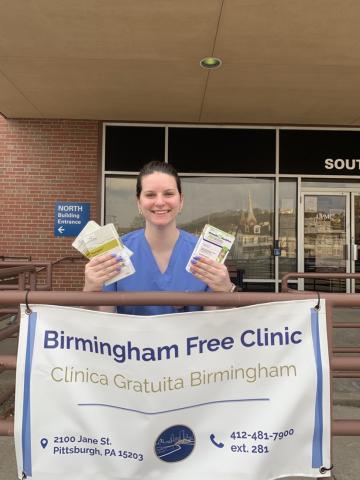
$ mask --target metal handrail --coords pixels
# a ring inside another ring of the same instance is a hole
[[[0,279],[12,277],[25,272],[31,272],[35,271],[35,266],[33,265],[20,265],[22,266],[8,267],[4,268],[0,268]]]
[[[15,325],[11,325],[0,330],[0,341],[10,337],[19,331],[19,324],[13,324]]]
[[[24,273],[29,272],[30,274],[30,288],[33,289],[37,288],[39,290],[51,290],[52,286],[52,265],[51,261],[27,261],[26,263],[17,261],[10,261],[0,260],[0,273],[7,269],[19,269],[18,274],[19,276],[23,276],[19,279],[20,289],[25,289],[25,278]],[[36,284],[36,275],[45,269],[46,272],[45,284],[39,286]],[[1,290],[12,290],[19,289],[19,285],[1,285]],[[22,268],[23,272],[20,271]]]
[[[130,292],[126,293],[112,292],[48,292],[30,291],[27,298],[29,304],[46,304],[79,306],[80,305],[92,306],[105,305],[172,305],[176,306],[187,305],[199,305],[206,306],[210,305],[225,306],[240,306],[278,301],[285,301],[298,300],[300,296],[296,293],[257,293],[253,292],[245,293],[191,293],[169,292]],[[360,307],[360,294],[351,294],[321,293],[322,298],[326,299],[326,306],[328,323],[327,327],[330,347],[332,345],[332,306],[355,306]],[[341,357],[337,356],[330,359],[330,364],[334,371],[360,373],[360,357]],[[332,435],[355,435],[360,436],[360,420],[332,420]],[[0,292],[0,303],[25,303],[27,291]],[[0,356],[0,367],[15,368],[16,360],[15,356]],[[13,423],[9,421],[0,421],[0,435],[13,435]],[[314,299],[314,292],[302,293],[301,298]]]
[[[318,272],[289,272],[282,277],[281,284],[281,292],[287,292],[290,290],[288,286],[288,281],[291,279],[307,278],[316,279],[325,279],[329,280],[334,279],[356,279],[360,280],[360,273],[346,273]]]
[[[85,257],[81,256],[64,256],[66,257],[61,257],[61,258],[54,261],[52,263],[53,266],[65,262],[69,261],[69,262],[73,263],[77,261],[86,261]]]
[[[30,274],[29,282],[32,289],[36,282],[35,276],[36,274],[36,270],[34,265],[20,265],[22,266],[17,266],[2,268],[0,268],[0,290],[11,290],[16,289],[21,290],[25,288],[28,278],[27,274]],[[16,283],[12,284],[5,283],[2,281],[10,281],[16,280]]]
[[[171,295],[171,305],[177,306],[190,305],[213,306],[241,306],[278,301],[284,301],[299,300],[299,293],[250,292],[222,293],[215,292],[207,293],[159,292],[91,292],[69,291],[29,291],[28,296],[29,303],[75,306],[83,305],[94,306],[102,305],[106,306],[117,305],[169,305],[169,295]],[[320,296],[327,301],[328,305],[340,307],[349,306],[360,307],[360,294],[350,294],[321,292]],[[14,291],[4,292],[0,291],[0,304],[14,304],[25,303],[26,291]],[[316,292],[301,292],[301,298],[317,299]]]
[[[319,272],[291,272],[284,275],[282,279],[281,286],[281,292],[292,292],[303,295],[306,292],[302,291],[299,291],[289,288],[288,283],[290,279],[308,278],[317,279],[325,279],[329,280],[334,279],[356,279],[360,280],[360,273],[341,273]],[[333,349],[333,353],[360,353],[360,347],[350,347],[340,346]],[[333,328],[360,328],[360,322],[333,322]],[[321,294],[324,296],[324,293]],[[306,293],[310,293],[309,291]]]
[[[0,395],[0,405],[1,405],[10,398],[14,394],[15,390],[15,385],[12,385],[10,389],[7,390],[1,394]]]

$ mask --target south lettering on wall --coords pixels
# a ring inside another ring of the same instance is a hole
[[[327,158],[324,162],[325,169],[330,170],[359,170],[360,172],[360,159],[346,159],[336,158],[338,159]]]

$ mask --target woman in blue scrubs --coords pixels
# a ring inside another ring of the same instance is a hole
[[[121,237],[122,241],[133,253],[131,259],[136,271],[131,275],[105,287],[103,283],[118,274],[121,269],[121,258],[114,258],[109,254],[93,258],[86,266],[84,291],[166,291],[199,292],[207,291],[222,292],[232,292],[233,288],[226,266],[212,260],[201,257],[192,261],[191,274],[185,268],[196,244],[198,237],[177,228],[176,218],[183,208],[183,197],[180,178],[172,165],[161,162],[150,162],[143,167],[137,178],[136,191],[138,208],[145,221],[145,228],[131,232]],[[117,312],[138,315],[154,315],[184,311],[200,311],[202,307],[192,306],[178,308],[171,306],[117,306]],[[102,310],[114,311],[113,307],[102,307]]]

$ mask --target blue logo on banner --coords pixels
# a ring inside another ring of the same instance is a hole
[[[175,425],[163,431],[158,437],[155,443],[155,453],[158,458],[166,462],[177,462],[182,460],[189,456],[194,448],[195,444],[195,436],[191,429],[183,425]]]
[[[56,202],[55,207],[54,237],[66,237],[77,236],[88,222],[90,214],[90,203],[66,202]]]

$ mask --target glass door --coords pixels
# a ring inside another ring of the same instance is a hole
[[[360,244],[360,194],[355,194],[355,192],[352,196],[352,224],[351,247],[350,249],[351,253],[351,271],[355,273],[360,273],[360,254],[359,250]],[[360,280],[352,280],[352,293],[360,293]]]
[[[303,247],[301,263],[302,263],[304,272],[335,273],[343,273],[350,272],[350,223],[349,219],[350,205],[350,193],[303,193],[301,196],[302,212],[301,216],[303,223],[300,227],[302,231],[302,241]],[[306,279],[298,284],[303,286],[304,290],[311,290],[331,292],[345,292],[350,290],[350,282],[342,279]],[[359,225],[359,236],[360,234],[360,223]],[[360,264],[358,267],[360,272]]]

